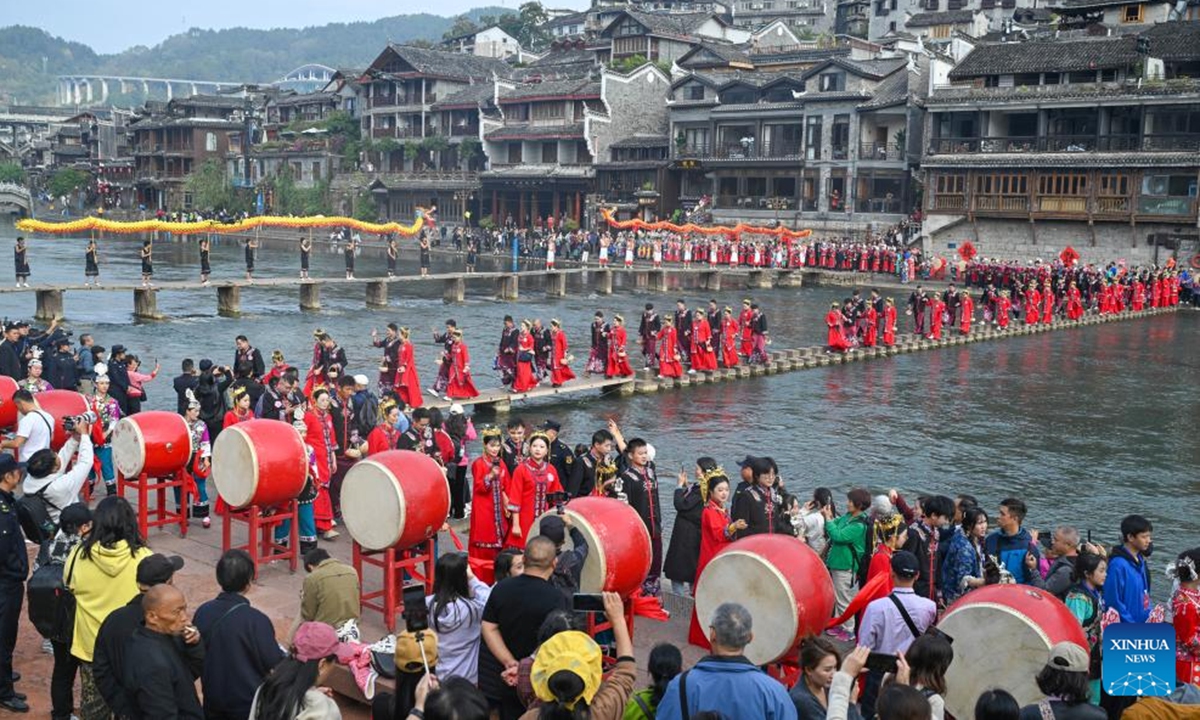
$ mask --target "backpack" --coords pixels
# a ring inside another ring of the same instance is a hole
[[[69,589],[75,563],[78,558],[78,549],[64,577],[64,566],[59,563],[48,563],[39,566],[30,577],[27,583],[28,611],[30,622],[43,637],[52,641],[62,643],[70,643],[73,637],[76,606],[76,599]]]
[[[57,524],[53,520],[50,514],[50,508],[57,510],[62,510],[44,496],[51,483],[48,483],[36,492],[23,495],[15,503],[19,521],[26,538],[37,545],[42,545],[54,538],[57,531]]]

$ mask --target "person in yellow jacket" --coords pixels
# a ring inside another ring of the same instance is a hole
[[[80,663],[81,699],[78,716],[82,720],[107,720],[111,714],[97,688],[92,673],[93,650],[100,626],[110,612],[127,604],[139,591],[136,581],[137,568],[140,561],[152,553],[139,531],[135,512],[129,503],[121,497],[112,496],[102,499],[94,511],[92,531],[70,554],[65,565],[66,583],[77,600],[71,654]]]

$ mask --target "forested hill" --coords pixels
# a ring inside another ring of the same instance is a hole
[[[100,55],[85,44],[63,40],[35,27],[15,26],[0,28],[0,104],[46,104],[54,102],[55,76],[68,73],[163,77],[221,81],[271,82],[304,63],[318,63],[333,67],[363,67],[373,59],[387,42],[437,41],[455,25],[456,19],[424,13],[392,16],[371,22],[336,23],[299,29],[256,30],[237,28],[216,31],[195,29],[172,36],[154,47],[136,46],[118,54]],[[465,15],[471,20],[504,14],[505,8],[490,7],[474,9]]]

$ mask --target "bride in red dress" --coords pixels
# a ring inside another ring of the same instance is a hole
[[[657,349],[659,361],[659,379],[668,378],[679,378],[683,374],[681,358],[678,346],[678,338],[672,314],[666,314],[663,318],[663,326],[657,334]]]
[[[471,511],[468,555],[472,560],[493,563],[510,530],[507,512],[508,501],[505,491],[511,480],[501,455],[503,447],[501,431],[494,426],[482,430],[484,454],[473,462],[471,469]]]
[[[465,399],[477,397],[479,393],[473,382],[469,365],[470,360],[468,348],[463,341],[463,335],[461,330],[454,330],[453,335],[454,340],[451,350],[451,365],[449,373],[449,381],[446,391],[448,399]]]
[[[894,299],[889,297],[885,302],[882,326],[882,338],[884,346],[889,347],[895,345],[896,336],[897,312]]]
[[[547,497],[549,493],[564,492],[554,466],[547,462],[550,444],[549,437],[543,432],[539,431],[531,435],[529,442],[529,455],[515,467],[506,491],[511,527],[506,547],[524,548],[534,521],[551,507]]]
[[[828,330],[827,335],[827,352],[845,352],[850,348],[850,344],[844,333],[844,317],[839,303],[833,302],[825,319]]]
[[[568,345],[567,338],[561,327],[561,322],[557,319],[551,319],[550,329],[553,340],[553,348],[551,362],[551,382],[554,387],[558,387],[568,381],[575,379],[575,375],[568,364],[567,357]]]
[[[691,368],[688,372],[701,371],[715,371],[717,367],[716,355],[712,343],[712,331],[704,310],[697,310],[694,314],[692,327],[693,331],[691,353]]]
[[[721,354],[723,366],[727,368],[737,367],[739,363],[738,351],[739,329],[737,322],[733,317],[732,310],[728,305],[724,310],[723,314],[721,338]]]
[[[606,377],[625,377],[632,376],[634,372],[629,364],[626,346],[627,342],[627,334],[623,317],[619,315],[614,315],[608,349],[609,353],[606,373]]]
[[[399,396],[407,406],[414,408],[419,407],[423,404],[421,388],[414,356],[414,349],[410,337],[410,330],[406,327],[401,327],[399,331],[400,345],[398,352],[397,383],[395,388]]]
[[[518,336],[518,342],[516,368],[512,389],[514,393],[526,392],[536,387],[538,383],[534,371],[535,356],[534,351],[535,344],[531,329],[531,323],[527,320],[521,322],[521,329]]]
[[[725,507],[730,495],[730,482],[723,469],[718,467],[706,472],[701,482],[702,494],[707,497],[701,516],[701,532],[700,549],[696,577],[696,588],[706,566],[723,547],[731,542],[737,532],[747,527],[746,521],[741,519],[733,521]],[[711,646],[693,608],[689,638],[690,643],[706,648]]]

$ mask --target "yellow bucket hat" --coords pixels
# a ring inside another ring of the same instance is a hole
[[[602,680],[602,654],[599,646],[588,634],[578,631],[566,631],[553,636],[537,650],[531,673],[531,682],[536,695],[541,701],[549,702],[556,699],[549,688],[549,680],[555,673],[565,670],[576,674],[583,682],[583,690],[580,696],[565,703],[570,710],[581,699],[589,703],[597,692]]]

